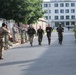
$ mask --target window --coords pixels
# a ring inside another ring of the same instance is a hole
[[[60,22],[55,22],[55,26],[58,27],[59,23]]]
[[[65,6],[68,7],[69,7],[69,3],[65,3]]]
[[[49,16],[49,19],[51,19],[51,16]]]
[[[69,9],[67,9],[66,8],[65,13],[69,13]]]
[[[60,16],[60,19],[64,19],[64,16]]]
[[[69,19],[69,15],[65,17],[67,18],[65,19]]]
[[[48,16],[45,16],[46,20],[48,20]]]
[[[69,22],[66,22],[66,25],[69,25]]]
[[[49,13],[51,13],[51,10],[49,10]]]
[[[71,25],[75,25],[75,22],[73,21],[72,20]]]
[[[72,14],[71,19],[75,19],[75,15],[73,15]]]
[[[64,3],[62,3],[61,2],[60,7],[64,7]]]
[[[51,4],[49,4],[49,7],[51,7]]]
[[[61,8],[60,13],[64,13],[64,10],[62,9]]]
[[[48,7],[48,4],[44,4],[44,7]]]
[[[75,9],[71,9],[71,13],[75,13]]]
[[[59,19],[58,18],[58,16],[55,16],[55,20]]]
[[[75,3],[71,3],[71,7],[75,7]]]
[[[56,3],[55,2],[54,7],[58,7],[58,3]]]
[[[59,13],[59,11],[57,10],[55,10],[55,13]]]

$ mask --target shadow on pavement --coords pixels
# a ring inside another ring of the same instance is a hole
[[[50,46],[48,46],[48,48],[44,54],[39,57],[41,58],[37,59],[37,61],[33,64],[32,64],[30,68],[26,69],[24,69],[20,70],[24,73],[21,75],[76,75],[76,44],[74,42],[73,36],[72,38],[71,35],[67,34],[69,35],[64,35],[64,38],[63,45],[59,45],[57,41],[57,40]]]
[[[15,65],[24,63],[35,62],[37,60],[29,60],[25,61],[15,61],[3,63],[0,64],[0,67],[3,66]]]

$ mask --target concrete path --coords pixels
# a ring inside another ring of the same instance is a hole
[[[39,46],[37,42],[37,37],[34,41],[33,46],[32,48],[29,43],[24,44],[20,46],[14,47],[16,48],[10,49],[8,50],[3,52],[3,55],[4,59],[2,60],[0,60],[0,75],[76,75],[76,44],[74,39],[74,35],[71,31],[67,31],[67,29],[65,29],[64,36],[63,44],[61,45],[58,44],[58,42],[57,33],[55,32],[52,33],[52,40],[51,45],[48,45],[47,39],[46,35],[43,39],[42,46]]]

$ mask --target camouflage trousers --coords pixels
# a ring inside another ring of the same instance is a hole
[[[38,42],[40,46],[42,41],[43,36],[38,36]]]
[[[32,35],[30,38],[29,36],[29,41],[32,42],[33,42],[33,38],[34,38]]]
[[[2,54],[3,42],[2,38],[0,38],[0,58],[2,58]]]
[[[32,47],[32,45],[34,36],[29,36],[29,40]]]
[[[48,41],[49,46],[51,42],[51,34],[50,34],[48,36],[47,34]]]
[[[58,36],[59,44],[62,45],[63,38],[63,34],[58,34]]]

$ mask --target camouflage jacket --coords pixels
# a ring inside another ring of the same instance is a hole
[[[1,26],[0,29],[0,39],[4,37],[2,36],[9,33],[8,30],[4,30]]]

